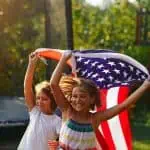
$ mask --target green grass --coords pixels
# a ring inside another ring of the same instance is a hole
[[[150,150],[150,140],[146,140],[142,141],[134,141],[133,146],[134,148],[132,149],[137,150]]]
[[[133,139],[133,150],[150,150],[150,108],[149,97],[149,93],[147,93],[143,99],[137,103],[135,108],[132,111],[130,115],[131,123],[131,127]],[[146,102],[143,102],[144,101]]]
[[[147,126],[143,124],[139,124],[135,123],[137,124],[132,124],[132,128],[133,140],[133,150],[150,150],[150,126]]]

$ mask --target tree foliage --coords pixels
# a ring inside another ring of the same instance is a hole
[[[5,0],[0,2],[0,20],[1,24],[0,29],[0,70],[1,74],[0,75],[0,82],[1,82],[0,86],[1,92],[0,90],[0,95],[12,95],[23,96],[23,82],[26,69],[28,61],[28,56],[30,52],[38,48],[45,47],[46,39],[45,35],[46,31],[45,27],[46,17],[46,12],[50,14],[51,23],[49,27],[51,32],[51,48],[60,48],[65,49],[66,44],[65,17],[63,4],[62,0],[53,1],[49,0],[46,1],[51,2],[50,12],[47,12],[47,8],[45,6],[46,0]],[[46,65],[45,68],[41,62],[38,66],[36,72],[35,82],[45,79],[46,73]]]
[[[6,0],[8,1],[0,1],[0,6],[1,14],[0,18],[1,22],[0,33],[0,54],[1,52],[0,59],[0,83],[1,81],[0,87],[1,91],[0,92],[1,95],[22,95],[23,91],[23,77],[25,73],[26,63],[28,60],[28,56],[29,52],[30,52],[41,45],[42,45],[44,35],[43,24],[44,26],[42,15],[42,11],[38,11],[42,9],[41,5],[36,6],[36,0],[27,1],[25,0],[19,0],[21,1],[15,0],[10,1]],[[37,22],[38,19],[38,24]]]
[[[40,47],[45,47],[45,13],[44,0],[0,0],[0,20],[1,24],[0,29],[0,81],[0,95],[19,95],[23,96],[23,83],[25,72],[27,66],[28,60],[28,54],[32,51]],[[100,10],[99,7],[95,7],[87,4],[85,0],[72,0],[73,15],[74,47],[77,49],[112,49],[123,52],[135,58],[147,66],[149,64],[149,60],[150,52],[148,47],[140,47],[135,45],[136,23],[136,13],[137,9],[134,5],[130,4],[126,6],[121,6],[119,2],[114,4],[106,10]],[[51,10],[51,24],[52,22],[51,31],[52,47],[65,49],[66,44],[66,32],[65,25],[64,10],[63,5],[64,1],[60,0],[54,1],[51,0],[52,9]],[[43,79],[45,75],[45,68],[41,62],[37,68],[37,73],[35,82],[39,81]],[[140,6],[149,6],[149,0],[143,0]]]
[[[134,45],[135,37],[135,30],[136,24],[135,20],[136,14],[135,8],[131,6],[129,7],[123,8],[119,6],[121,5],[117,3],[113,5],[108,9],[104,11],[102,11],[97,7],[95,7],[85,3],[82,4],[75,1],[73,9],[74,27],[75,47],[80,48],[83,44],[85,49],[86,48],[112,48],[118,50],[124,48],[129,48]]]
[[[87,4],[86,1],[82,0],[74,0],[73,3],[73,20],[74,38],[75,48],[78,49],[111,49],[125,53],[133,57],[139,61],[146,65],[149,63],[148,57],[150,52],[148,47],[140,47],[135,45],[136,33],[136,23],[137,7],[129,2],[128,5],[124,5],[120,4],[120,1],[118,1],[110,7],[107,9],[102,11],[97,7]]]

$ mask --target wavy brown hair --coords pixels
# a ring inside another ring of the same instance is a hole
[[[100,105],[99,91],[98,89],[94,82],[88,79],[80,78],[76,78],[71,76],[63,75],[61,79],[59,85],[61,89],[65,96],[68,100],[69,101],[71,100],[73,88],[78,87],[82,88],[85,91],[92,97],[95,97],[95,102],[92,106],[91,104],[91,109],[93,110],[96,104],[97,107],[101,106]]]

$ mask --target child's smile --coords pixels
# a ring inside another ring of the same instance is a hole
[[[80,88],[81,87],[75,87],[72,92],[71,104],[73,108],[77,111],[84,111],[82,110],[86,111],[85,110],[89,111],[90,107],[90,97],[88,93]]]

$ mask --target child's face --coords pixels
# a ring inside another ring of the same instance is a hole
[[[43,92],[41,91],[42,92],[38,92],[36,95],[36,103],[37,105],[41,111],[42,112],[46,114],[50,114],[51,112],[51,101],[49,97]]]
[[[84,90],[79,87],[75,87],[72,92],[71,103],[72,107],[77,111],[89,111],[90,107],[92,103],[92,98],[88,93],[88,92]]]

